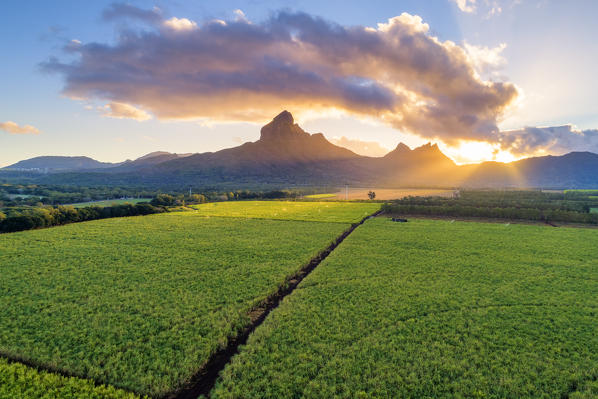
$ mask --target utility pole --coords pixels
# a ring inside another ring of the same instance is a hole
[[[190,185],[189,190],[189,197],[191,197],[192,193],[192,189]]]
[[[345,188],[345,199],[347,202],[348,198],[348,186],[346,183]]]

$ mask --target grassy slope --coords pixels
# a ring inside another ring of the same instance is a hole
[[[346,239],[269,317],[223,372],[223,378],[212,393],[214,398],[336,397],[341,398],[379,397],[511,397],[554,398],[575,390],[569,397],[595,397],[598,387],[593,381],[598,375],[598,336],[596,332],[596,318],[598,314],[598,268],[595,261],[598,230],[420,220],[398,224],[380,218],[367,222]]]
[[[231,335],[248,322],[247,311],[279,286],[287,276],[293,273],[349,226],[345,223],[307,223],[303,222],[202,217],[200,213],[187,212],[132,218],[120,218],[75,224],[48,229],[1,235],[0,243],[0,352],[143,393],[160,394],[173,389],[186,380]]]
[[[236,201],[234,202],[223,202],[209,203],[193,206],[202,216],[214,216],[248,218],[260,218],[288,220],[354,223],[357,222],[381,208],[379,203],[328,202],[303,202],[281,201]]]
[[[0,399],[32,398],[43,399],[68,398],[107,399],[138,399],[139,396],[108,386],[95,386],[91,381],[83,379],[63,376],[34,369],[18,363],[10,363],[0,357]]]

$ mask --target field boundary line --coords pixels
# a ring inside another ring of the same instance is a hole
[[[271,311],[275,309],[286,296],[292,293],[301,281],[310,273],[339,245],[359,226],[367,220],[380,214],[382,210],[377,211],[365,217],[361,221],[354,223],[323,250],[314,257],[293,275],[287,278],[277,291],[269,296],[248,312],[251,322],[237,336],[229,338],[226,347],[220,349],[216,352],[202,365],[200,369],[192,378],[188,384],[177,391],[164,396],[168,399],[195,399],[202,395],[208,396],[223,369],[238,352],[240,346],[245,344],[250,334],[262,324]]]

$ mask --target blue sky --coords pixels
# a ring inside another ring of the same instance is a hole
[[[343,137],[357,141],[377,142],[389,150],[402,141],[413,147],[429,141],[438,141],[446,152],[459,162],[490,159],[500,151],[516,157],[533,154],[562,153],[571,150],[598,150],[594,129],[598,128],[598,100],[595,68],[598,58],[597,28],[594,20],[598,12],[598,1],[503,0],[454,1],[450,0],[424,1],[351,1],[295,1],[290,9],[285,1],[248,1],[155,1],[134,1],[126,3],[144,10],[158,8],[165,21],[173,17],[194,21],[200,27],[209,20],[232,21],[239,16],[234,10],[242,10],[246,19],[258,25],[281,10],[304,13],[344,27],[374,27],[404,13],[417,16],[430,27],[427,36],[454,43],[489,63],[477,70],[482,81],[505,82],[518,88],[519,96],[507,106],[491,115],[501,132],[515,130],[514,134],[479,133],[480,147],[471,141],[477,139],[474,133],[433,133],[432,127],[424,129],[420,120],[410,124],[390,122],[397,112],[389,111],[386,118],[380,118],[380,109],[369,114],[360,112],[355,104],[338,113],[339,100],[331,100],[334,111],[310,112],[304,105],[294,114],[308,132],[322,132],[331,139]],[[213,151],[257,139],[263,116],[252,118],[242,116],[226,118],[209,113],[180,117],[160,117],[158,105],[141,101],[132,105],[152,116],[147,120],[109,117],[105,105],[115,100],[116,94],[75,99],[63,90],[67,77],[62,73],[50,72],[39,65],[55,57],[64,65],[77,62],[78,52],[65,53],[64,48],[73,39],[85,44],[94,43],[116,46],[122,29],[153,29],[131,19],[105,20],[102,15],[112,1],[8,1],[2,3],[3,22],[0,26],[0,128],[0,167],[22,159],[42,155],[85,155],[104,161],[118,161],[135,158],[152,151],[162,150],[180,153]],[[20,134],[26,124],[42,132],[38,134]],[[551,130],[530,130],[525,127],[556,127]],[[379,84],[376,78],[368,77],[368,83]],[[6,125],[8,121],[16,123],[19,129]],[[130,96],[116,101],[130,103]],[[284,97],[279,108],[287,108]],[[264,107],[265,114],[274,108]]]

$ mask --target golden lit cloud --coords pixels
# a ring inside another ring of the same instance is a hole
[[[114,118],[123,119],[134,119],[138,121],[142,121],[146,120],[151,119],[151,115],[144,111],[129,104],[116,102],[112,102],[108,104],[101,108],[103,112],[103,116]]]
[[[0,122],[0,130],[4,131],[11,134],[33,134],[35,135],[40,134],[40,130],[35,127],[31,125],[25,125],[21,126],[16,123],[12,121],[7,121],[5,122]]]

